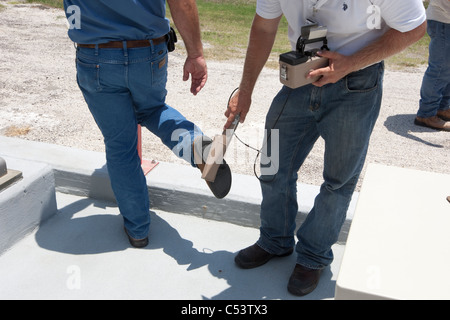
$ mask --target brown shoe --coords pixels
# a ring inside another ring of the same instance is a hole
[[[266,251],[260,247],[255,243],[255,244],[240,251],[235,258],[235,263],[240,267],[244,269],[249,269],[258,267],[266,263],[270,260],[275,257],[284,257],[289,255],[293,253],[293,248],[290,248],[286,253],[279,255],[272,254]]]
[[[437,116],[443,120],[446,121],[450,121],[450,109],[446,109],[448,110],[440,110],[437,112]]]
[[[311,269],[303,266],[297,263],[290,277],[287,288],[290,293],[297,296],[303,296],[308,294],[312,292],[317,286],[321,275],[322,269]]]
[[[414,123],[417,125],[430,128],[437,130],[444,131],[450,131],[450,122],[447,122],[443,120],[437,116],[433,116],[433,117],[424,118],[418,117],[416,117]]]

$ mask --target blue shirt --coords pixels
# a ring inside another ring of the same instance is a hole
[[[169,32],[170,26],[168,19],[165,18],[166,10],[166,5],[164,0],[64,0],[64,6],[69,24],[69,29],[68,34],[71,40],[77,43],[86,44],[94,44],[105,43],[110,41],[154,39],[163,36]]]

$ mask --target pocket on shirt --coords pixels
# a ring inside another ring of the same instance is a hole
[[[97,92],[101,91],[100,78],[100,64],[82,61],[79,57],[76,60],[77,77],[77,81],[80,88],[85,90],[89,92]]]

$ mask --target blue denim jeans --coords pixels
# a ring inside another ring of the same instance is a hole
[[[166,43],[155,45],[150,41],[148,47],[128,49],[125,44],[123,49],[94,49],[78,47],[76,62],[78,83],[90,110],[104,138],[107,166],[113,190],[127,231],[133,238],[140,239],[148,235],[150,222],[148,190],[137,149],[137,124],[142,125],[161,139],[162,143],[172,150],[176,155],[185,159],[195,166],[191,150],[192,140],[198,135],[202,135],[201,130],[176,110],[165,103],[168,55]]]
[[[427,31],[431,39],[429,47],[429,62],[428,67],[424,75],[421,90],[421,97],[417,116],[424,118],[435,116],[438,110],[446,110],[449,108],[450,98],[450,25],[436,21],[428,20]]]
[[[283,87],[273,101],[266,118],[266,130],[278,130],[279,141],[267,140],[267,150],[269,157],[276,142],[279,158],[261,159],[261,163],[279,168],[275,174],[261,174],[262,193],[260,238],[257,243],[260,247],[273,254],[283,254],[295,245],[294,235],[296,227],[295,219],[298,211],[297,190],[298,171],[319,137],[325,140],[324,168],[323,175],[324,181],[317,196],[313,207],[297,232],[298,242],[296,246],[297,263],[313,269],[320,269],[330,264],[333,260],[332,245],[336,242],[347,213],[349,204],[365,160],[371,134],[380,110],[384,69],[384,63],[381,62],[347,76],[334,84],[328,84],[321,88],[310,85],[295,89]]]

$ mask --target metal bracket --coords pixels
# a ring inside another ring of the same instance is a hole
[[[8,187],[15,182],[21,179],[22,177],[22,172],[14,170],[8,170],[7,168],[6,161],[2,158],[0,156],[0,192],[7,188]]]

